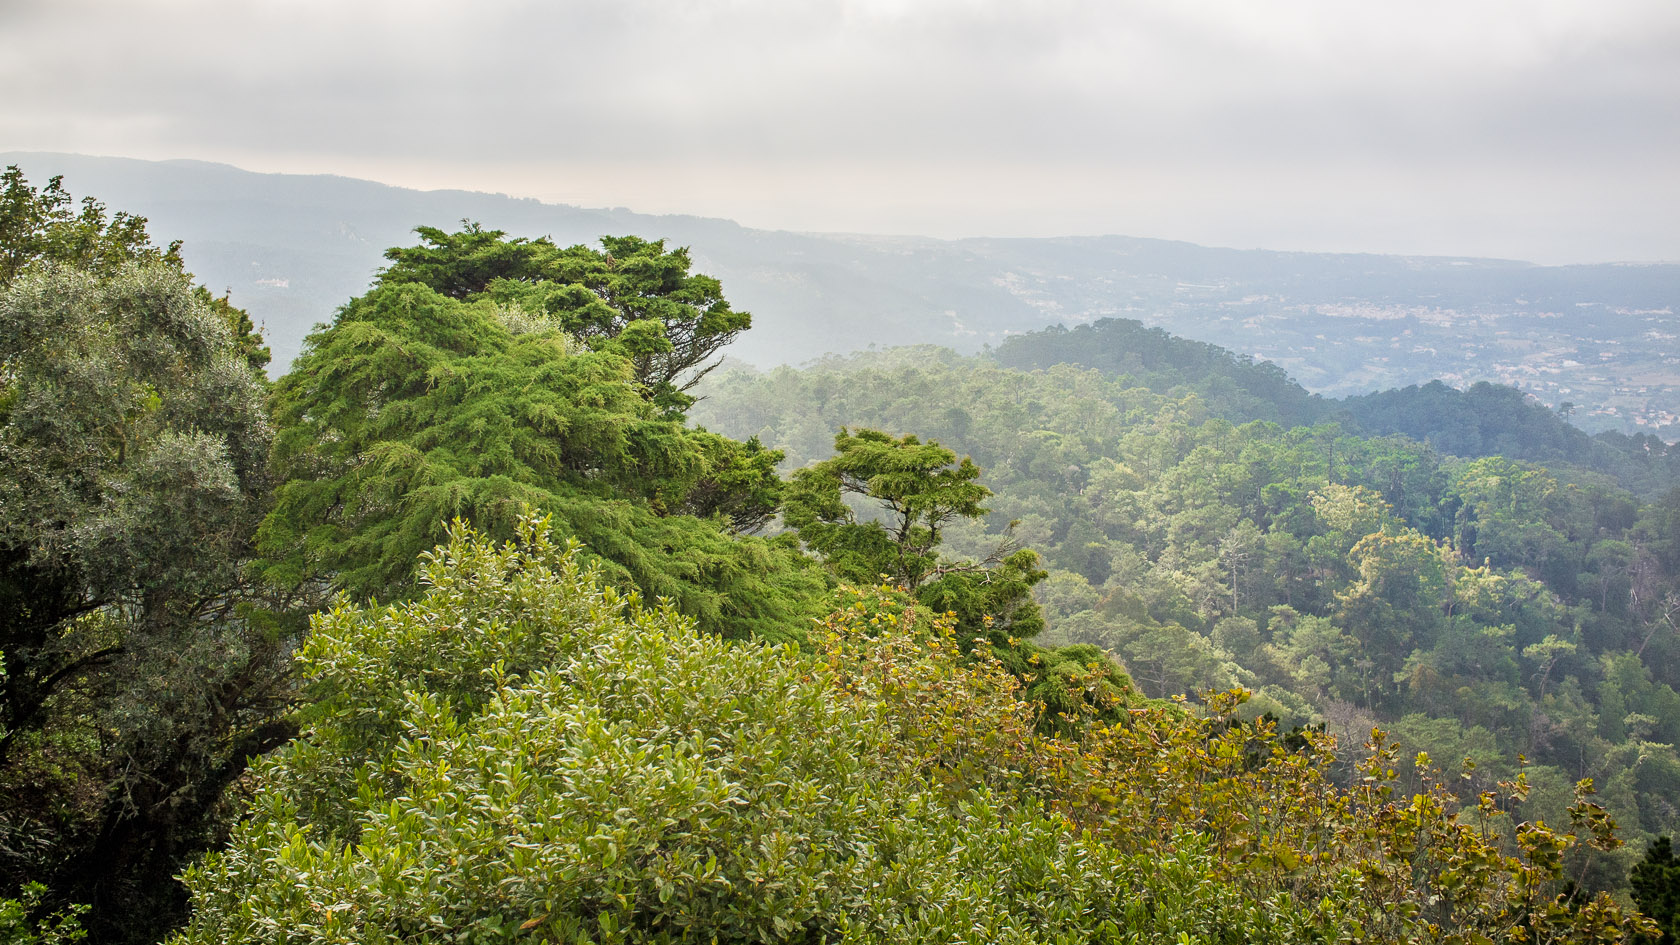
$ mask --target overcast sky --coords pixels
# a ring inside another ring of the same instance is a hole
[[[0,150],[52,150],[149,158],[200,158],[262,171],[329,172],[421,188],[460,187],[587,205],[722,216],[759,227],[947,236],[1121,233],[1241,247],[1508,256],[1543,262],[1680,260],[1680,3],[1675,0],[1103,0],[477,0],[0,0]]]

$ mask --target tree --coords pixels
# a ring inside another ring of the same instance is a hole
[[[683,393],[719,364],[717,353],[752,323],[750,313],[735,311],[723,296],[720,283],[710,276],[689,273],[692,264],[686,247],[667,251],[663,240],[648,241],[634,236],[602,237],[600,251],[580,245],[561,250],[547,239],[506,238],[505,233],[468,223],[456,234],[420,226],[421,246],[390,249],[385,255],[392,262],[379,276],[383,285],[420,284],[450,298],[465,301],[487,298],[530,315],[551,319],[557,327],[592,344],[613,345],[633,361],[636,379],[661,405],[680,410],[692,402]]]
[[[1129,695],[1131,684],[1124,671],[1094,647],[1074,646],[1051,650],[1029,642],[1045,628],[1042,613],[1030,591],[1047,577],[1034,550],[1016,547],[1007,534],[982,560],[950,560],[940,554],[944,529],[956,520],[981,518],[988,511],[979,504],[992,493],[977,481],[980,470],[968,456],[959,460],[951,450],[908,433],[898,438],[874,429],[842,430],[835,437],[835,456],[793,473],[787,492],[782,517],[842,580],[865,587],[887,579],[936,612],[950,615],[966,650],[981,645],[1024,683],[1026,695],[1043,707],[1042,723],[1049,728],[1093,703],[1108,712]],[[880,518],[864,519],[846,502],[847,495],[875,505]]]
[[[979,504],[992,493],[976,481],[980,470],[967,456],[959,461],[953,452],[934,442],[923,443],[912,433],[897,438],[873,429],[843,430],[835,437],[836,456],[793,473],[782,516],[806,546],[818,552],[840,579],[864,586],[884,578],[903,587],[930,607],[958,614],[958,628],[1006,650],[1012,648],[1012,640],[1035,636],[1043,627],[1042,615],[1029,590],[1045,577],[1034,550],[1015,548],[1006,536],[982,561],[944,560],[939,552],[944,530],[953,520],[981,518],[988,511]],[[873,501],[882,517],[863,520],[845,501],[846,495]]]
[[[987,513],[980,503],[992,493],[976,481],[980,469],[966,456],[959,463],[954,453],[935,442],[922,443],[913,433],[896,438],[876,430],[860,429],[855,434],[843,428],[834,439],[835,457],[795,472],[783,517],[806,545],[819,552],[844,580],[867,585],[884,576],[914,592],[941,573],[938,551],[944,527],[955,518],[977,518]],[[874,500],[884,518],[863,521],[843,500],[847,494]]]
[[[11,282],[0,291],[0,509],[0,646],[6,669],[0,684],[0,790],[5,792],[0,876],[12,890],[31,879],[45,882],[51,903],[94,902],[84,924],[103,940],[154,939],[178,919],[185,892],[170,879],[226,826],[216,802],[251,757],[288,738],[285,641],[243,610],[253,599],[240,571],[269,492],[265,385],[225,306],[194,285],[169,255],[150,248],[136,217],[108,221],[91,201],[68,235],[53,211],[64,199],[55,184],[41,198],[46,225],[9,227]],[[18,177],[8,174],[7,213],[28,223]]]
[[[1466,465],[1455,475],[1454,490],[1464,503],[1458,514],[1457,544],[1462,552],[1472,560],[1486,559],[1501,567],[1528,566],[1536,569],[1562,550],[1570,532],[1565,517],[1579,511],[1570,507],[1564,487],[1545,470],[1496,456],[1480,459]]]
[[[312,335],[290,373],[275,385],[276,472],[284,481],[261,532],[264,572],[285,586],[347,591],[355,597],[404,598],[413,595],[415,556],[441,540],[445,523],[457,517],[504,538],[527,507],[550,513],[556,526],[601,558],[612,577],[652,598],[666,597],[709,629],[731,636],[798,634],[803,607],[825,594],[825,578],[785,540],[773,541],[734,533],[754,530],[774,512],[781,489],[773,468],[781,454],[693,429],[643,395],[632,360],[618,347],[584,348],[558,324],[483,297],[463,302],[421,284],[395,282],[394,267],[371,292],[346,304],[333,324]]]
[[[140,626],[192,618],[236,581],[242,545],[254,529],[265,491],[269,429],[262,405],[262,386],[239,356],[224,325],[174,270],[156,265],[125,270],[107,281],[77,270],[54,270],[21,279],[0,298],[0,500],[9,512],[1,524],[0,639],[7,661],[7,679],[0,705],[0,764],[22,732],[34,729],[57,687],[91,669],[115,662],[127,647],[102,615],[135,614]]]
[[[1351,548],[1350,557],[1356,569],[1356,579],[1337,594],[1336,623],[1360,638],[1375,653],[1398,661],[1415,645],[1430,647],[1442,623],[1450,566],[1441,548],[1414,530],[1403,529],[1394,534],[1378,532],[1367,535]]]
[[[10,284],[28,270],[48,264],[77,269],[101,277],[111,277],[129,265],[163,265],[192,281],[184,269],[178,240],[161,249],[151,242],[144,217],[120,211],[108,216],[105,205],[92,197],[84,197],[78,204],[64,187],[61,176],[52,177],[44,188],[36,189],[27,182],[18,166],[10,165],[0,177],[0,288]],[[248,314],[232,305],[226,296],[217,298],[202,286],[194,286],[193,293],[225,322],[234,334],[234,344],[254,370],[261,370],[271,358]]]
[[[126,265],[136,263],[161,263],[180,269],[179,242],[160,250],[149,241],[145,218],[120,211],[109,217],[104,205],[92,197],[83,198],[78,212],[75,200],[63,186],[62,177],[55,176],[39,191],[28,183],[18,166],[10,165],[0,177],[0,285],[8,285],[28,269],[48,260],[96,274],[109,275]]]
[[[1675,858],[1671,838],[1665,835],[1653,839],[1644,856],[1630,871],[1629,882],[1632,897],[1641,912],[1655,921],[1661,930],[1661,937],[1653,940],[1661,945],[1674,945],[1680,926],[1680,861]]]
[[[221,792],[244,771],[247,760],[289,737],[286,636],[254,610],[257,597],[240,572],[267,498],[270,429],[263,406],[267,352],[245,313],[190,281],[175,245],[153,246],[140,216],[113,214],[91,197],[76,204],[57,177],[38,191],[12,166],[0,181],[0,509],[0,655],[0,787],[7,799],[0,811],[0,876],[10,890],[28,893],[30,881],[48,884],[39,897],[56,909],[92,901],[85,925],[103,941],[153,940],[181,917],[185,891],[172,879],[188,859],[213,845],[226,824]]]

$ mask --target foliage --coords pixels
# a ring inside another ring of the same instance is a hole
[[[1629,878],[1629,884],[1633,900],[1643,914],[1650,917],[1660,929],[1661,937],[1655,940],[1662,945],[1672,945],[1676,938],[1677,923],[1680,923],[1680,861],[1676,860],[1670,838],[1665,835],[1653,840],[1642,859],[1634,865]]]
[[[1007,536],[1037,550],[1050,577],[1035,586],[1047,623],[1042,642],[1094,644],[1122,661],[1142,693],[1161,698],[1242,686],[1255,695],[1238,710],[1246,719],[1272,713],[1284,728],[1320,724],[1352,743],[1379,724],[1440,758],[1475,757],[1477,774],[1451,784],[1468,805],[1527,756],[1534,794],[1521,804],[1524,817],[1556,823],[1566,816],[1570,784],[1591,776],[1604,803],[1637,843],[1680,827],[1673,799],[1680,791],[1680,671],[1680,555],[1671,555],[1675,499],[1645,504],[1604,477],[1494,457],[1461,461],[1404,437],[1357,437],[1335,423],[1291,427],[1244,421],[1221,385],[1150,390],[1128,375],[1108,376],[1060,363],[1026,374],[987,360],[922,348],[887,351],[761,374],[730,372],[710,380],[695,415],[708,426],[784,449],[791,467],[822,460],[835,427],[919,428],[986,469],[989,517],[951,521],[940,536],[950,558],[981,558]],[[1573,848],[1569,868],[1593,890],[1619,888],[1634,855],[1625,847],[1590,857]],[[1401,764],[1409,788],[1422,789],[1415,766]]]
[[[64,187],[61,177],[52,177],[44,188],[31,187],[17,165],[10,165],[0,178],[0,285],[9,285],[27,270],[46,260],[99,275],[111,275],[131,264],[162,264],[180,269],[179,243],[160,249],[149,242],[145,218],[120,211],[108,217],[105,206],[91,196],[81,199],[79,212],[75,200]]]
[[[1680,491],[1648,504],[1598,473],[1499,456],[1458,459],[1407,438],[1354,436],[1275,368],[1116,321],[1004,345],[1032,374],[922,348],[725,381],[705,411],[741,440],[685,425],[690,388],[747,322],[681,251],[628,236],[569,250],[472,226],[393,251],[375,289],[346,305],[274,391],[273,473],[260,343],[244,313],[191,284],[175,250],[151,246],[142,220],[26,183],[14,167],[0,192],[0,699],[0,931],[28,941],[153,940],[182,915],[178,869],[220,841],[249,800],[231,844],[189,873],[198,912],[180,941],[1328,941],[1616,941],[1657,932],[1608,896],[1634,862],[1614,824],[1642,839],[1674,828],[1680,771],[1680,572],[1673,534]],[[309,688],[296,716],[288,667],[301,627],[297,600],[341,592],[297,651]],[[1635,896],[1663,919],[1667,839],[1632,871]],[[247,763],[300,726],[307,731],[247,778]],[[1471,390],[1492,416],[1514,406],[1505,393]],[[1125,376],[1050,362],[1079,355]],[[758,537],[779,512],[794,534]],[[260,519],[261,577],[247,568]],[[1337,750],[1371,734],[1362,760]],[[1430,758],[1466,759],[1451,779]],[[928,430],[940,443],[873,428]]]
[[[826,591],[822,577],[786,543],[731,534],[759,526],[774,508],[781,489],[773,468],[780,454],[686,427],[638,393],[631,361],[615,350],[581,350],[562,329],[510,322],[507,310],[486,299],[464,303],[419,284],[400,284],[388,271],[381,286],[345,306],[335,323],[317,332],[274,394],[276,473],[284,480],[261,534],[267,575],[289,586],[319,585],[387,599],[414,593],[414,557],[440,540],[444,523],[457,516],[504,537],[527,506],[547,511],[564,534],[578,538],[620,580],[652,598],[667,598],[710,629],[732,636],[796,637],[806,605]]]
[[[1226,402],[1233,418],[1270,420],[1291,425],[1313,423],[1330,415],[1334,405],[1306,391],[1275,364],[1240,355],[1218,346],[1179,337],[1130,319],[1105,318],[1069,329],[1059,326],[1009,337],[996,349],[995,357],[999,364],[1022,371],[1041,370],[1060,364],[1077,365],[1111,375],[1130,376],[1138,385],[1163,393],[1177,387],[1193,386],[1205,391],[1217,391],[1213,399]]]
[[[122,605],[138,607],[154,623],[185,615],[234,581],[240,542],[252,529],[264,488],[269,429],[262,410],[261,387],[235,352],[225,329],[176,272],[157,266],[123,271],[106,281],[72,269],[26,276],[0,296],[0,370],[5,378],[5,411],[0,417],[0,502],[9,510],[0,532],[6,563],[0,574],[8,678],[0,719],[12,735],[32,728],[58,685],[90,666],[111,662],[122,646],[103,639],[100,621],[79,621],[82,616]]]
[[[0,877],[8,894],[44,882],[44,910],[93,901],[84,924],[101,941],[153,940],[181,916],[185,891],[171,880],[188,859],[214,843],[227,822],[221,792],[243,772],[247,758],[288,738],[285,639],[248,613],[255,596],[240,571],[268,495],[267,455],[271,436],[258,367],[267,358],[243,313],[190,283],[174,250],[151,246],[141,218],[106,212],[90,198],[76,215],[58,179],[36,192],[12,168],[0,194],[0,246],[6,277],[0,288],[0,564],[0,788],[8,798],[0,817]]]
[[[981,517],[989,490],[977,482],[979,467],[935,442],[922,443],[914,434],[894,437],[873,429],[843,430],[835,437],[835,456],[794,472],[782,517],[842,580],[866,586],[879,579],[898,586],[922,605],[948,617],[964,651],[979,643],[1028,686],[1028,695],[1046,709],[1041,724],[1056,726],[1063,714],[1080,710],[1088,697],[1074,681],[1090,674],[1100,679],[1093,687],[1107,695],[1096,702],[1106,706],[1130,691],[1130,679],[1095,647],[1040,648],[1029,641],[1044,628],[1039,606],[1029,593],[1046,575],[1034,550],[1014,547],[1007,535],[979,561],[943,559],[940,546],[946,527],[956,521]],[[847,495],[875,503],[883,519],[861,519],[844,500]]]
[[[1031,805],[1011,807],[981,791],[948,805],[915,778],[882,776],[886,732],[836,693],[823,666],[791,649],[723,643],[667,610],[646,611],[606,587],[550,542],[551,524],[535,520],[521,526],[522,547],[494,545],[461,530],[426,564],[426,596],[398,608],[339,608],[319,618],[300,660],[320,701],[306,736],[262,766],[256,805],[230,848],[191,872],[195,917],[180,941],[359,941],[397,935],[412,941],[501,941],[532,936],[551,941],[950,941],[956,929],[1000,941],[1040,941],[1046,929],[1094,931],[1116,911],[1122,865]]]
[[[1562,895],[1562,853],[1578,841],[1606,848],[1615,842],[1603,810],[1580,799],[1571,834],[1526,823],[1508,840],[1499,795],[1489,792],[1468,810],[1436,782],[1417,796],[1392,797],[1395,750],[1379,737],[1354,789],[1333,785],[1331,738],[1310,732],[1286,739],[1268,723],[1241,724],[1232,713],[1240,695],[1211,698],[1205,714],[1170,705],[1137,705],[1115,726],[1086,719],[1074,739],[1041,733],[1013,677],[994,663],[954,653],[949,624],[888,587],[848,592],[819,637],[817,653],[716,640],[666,608],[651,611],[597,582],[576,553],[553,544],[550,522],[525,520],[516,543],[497,545],[459,526],[425,564],[426,595],[398,607],[341,606],[319,617],[300,657],[316,701],[305,736],[261,764],[251,813],[229,847],[189,873],[195,915],[177,942],[549,941],[1148,942],[1610,942],[1651,927],[1602,896],[1578,902]],[[1522,777],[1501,790],[1522,795]]]
[[[1347,398],[1340,402],[1355,425],[1374,434],[1400,434],[1431,445],[1441,452],[1469,458],[1497,456],[1558,466],[1584,467],[1612,475],[1628,490],[1649,498],[1673,486],[1680,475],[1680,450],[1649,434],[1633,436],[1608,431],[1591,437],[1515,388],[1480,381],[1461,391],[1436,380],[1426,384]]]
[[[602,237],[600,251],[582,245],[561,249],[546,239],[506,238],[505,233],[468,223],[456,234],[420,226],[421,245],[387,251],[391,264],[381,274],[382,285],[419,284],[456,300],[488,299],[533,318],[550,320],[554,327],[591,343],[613,348],[632,360],[637,381],[662,405],[681,409],[692,401],[682,394],[717,365],[716,354],[752,322],[749,313],[733,311],[715,278],[690,273],[691,261],[686,248],[666,251],[663,240],[649,241],[634,236]]]
[[[87,907],[78,905],[63,911],[43,916],[39,915],[47,889],[39,883],[29,883],[21,891],[22,899],[0,899],[0,940],[13,945],[56,945],[84,940],[87,932],[80,927],[79,917],[87,911]]]
[[[29,270],[52,264],[107,278],[130,266],[164,266],[192,279],[183,269],[179,240],[161,249],[150,242],[144,217],[121,211],[108,215],[106,206],[93,197],[83,197],[78,206],[57,175],[39,190],[28,183],[18,166],[10,165],[0,177],[0,287],[9,285]],[[199,285],[192,289],[200,301],[212,308],[233,333],[235,346],[254,370],[261,370],[271,358],[248,314]]]
[[[843,579],[865,583],[884,576],[913,591],[940,575],[938,549],[944,527],[955,518],[977,518],[987,511],[979,505],[991,492],[976,482],[980,469],[966,456],[959,463],[954,453],[935,442],[922,443],[914,434],[896,438],[876,430],[860,429],[854,435],[843,427],[834,440],[835,457],[796,471],[783,517],[806,545],[821,553]],[[886,521],[861,521],[842,499],[846,495],[862,496],[879,505]]]

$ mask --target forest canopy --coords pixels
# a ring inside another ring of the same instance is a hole
[[[713,370],[726,343],[751,324],[682,250],[630,235],[567,248],[469,224],[454,232],[429,227],[313,336],[288,374],[268,384],[262,343],[241,311],[193,284],[175,247],[154,247],[142,221],[13,172],[0,201],[0,634],[0,932],[22,941],[178,942],[547,941],[633,942],[1624,941],[1663,933],[1633,906],[1664,918],[1679,771],[1677,490],[1651,498],[1667,460],[1590,447],[1565,465],[1490,453],[1487,430],[1451,456],[1432,434],[1370,436],[1348,409],[1306,395],[1276,368],[1121,322],[1012,340],[991,358],[907,348],[763,374]]]
[[[1523,803],[1524,816],[1560,824],[1574,782],[1590,776],[1619,825],[1638,841],[1673,832],[1680,773],[1679,574],[1671,554],[1680,489],[1645,501],[1602,473],[1490,456],[1456,457],[1404,436],[1367,437],[1330,420],[1295,426],[1240,419],[1250,397],[1214,375],[1199,387],[1189,381],[1208,354],[1198,347],[1170,385],[1158,391],[1136,376],[1061,364],[1025,373],[986,359],[921,348],[871,352],[798,370],[725,372],[705,384],[696,419],[728,434],[751,435],[787,453],[790,468],[822,460],[832,428],[853,425],[934,435],[985,470],[990,516],[952,524],[943,537],[956,553],[979,557],[1006,536],[1038,551],[1048,576],[1032,588],[1047,626],[1041,645],[1091,645],[1117,656],[1143,694],[1161,699],[1241,686],[1254,694],[1244,711],[1275,716],[1286,726],[1321,726],[1355,745],[1377,725],[1439,760],[1473,758],[1478,772],[1464,782],[1465,796],[1523,772],[1535,788]],[[1609,888],[1623,881],[1638,844],[1575,864],[1586,880]],[[1147,333],[1150,375],[1170,373],[1173,345]],[[1086,349],[1084,359],[1127,363],[1129,354]]]

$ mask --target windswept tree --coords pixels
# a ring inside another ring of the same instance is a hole
[[[380,274],[383,285],[420,284],[450,298],[465,301],[488,299],[527,316],[551,320],[556,327],[595,346],[613,346],[632,361],[635,379],[663,406],[680,410],[691,402],[684,393],[718,364],[721,349],[751,325],[751,314],[732,309],[717,279],[690,271],[692,264],[687,248],[667,250],[663,240],[647,240],[634,236],[602,237],[600,250],[581,245],[561,249],[547,239],[507,238],[504,232],[469,223],[453,234],[430,226],[417,228],[421,245],[388,250],[390,265]]]
[[[283,585],[347,591],[356,597],[403,598],[416,592],[414,560],[443,537],[444,523],[458,517],[503,537],[527,507],[549,513],[560,532],[581,541],[614,579],[652,598],[667,598],[706,628],[727,635],[798,636],[803,603],[823,593],[825,578],[787,541],[748,536],[774,515],[782,489],[774,468],[782,454],[685,427],[681,414],[650,398],[633,352],[613,338],[586,346],[577,341],[578,321],[541,305],[475,292],[443,273],[477,251],[529,250],[532,244],[469,231],[435,235],[427,252],[402,251],[374,289],[344,306],[334,323],[311,336],[291,372],[277,383],[273,403],[279,430],[274,456],[283,485],[261,535],[265,573]],[[531,292],[582,293],[605,305],[587,289],[539,280],[517,284]],[[518,272],[497,255],[494,263],[460,263],[470,271]],[[608,241],[615,247],[654,246],[629,239]]]

